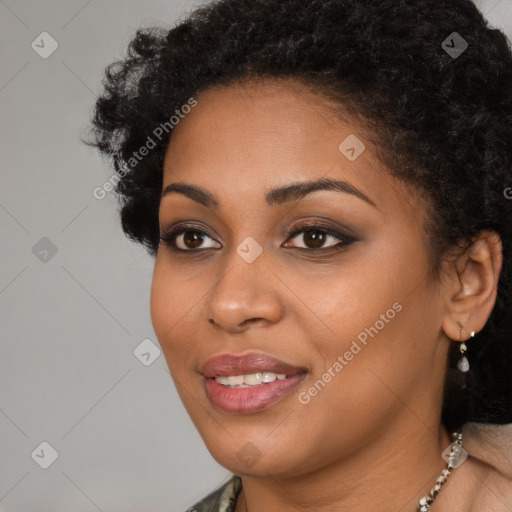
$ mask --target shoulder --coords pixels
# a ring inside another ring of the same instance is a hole
[[[242,487],[240,477],[233,475],[227,482],[220,487],[209,494],[199,502],[185,511],[187,512],[234,512],[237,498],[240,493]]]
[[[483,512],[509,512],[512,507],[512,424],[501,425],[469,423],[463,427],[464,441],[464,448],[472,459],[479,463],[484,470],[478,478],[473,482],[475,493],[475,498],[472,504],[472,510]]]

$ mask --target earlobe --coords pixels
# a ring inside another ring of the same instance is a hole
[[[450,338],[457,341],[463,341],[469,339],[472,331],[479,332],[485,325],[492,311],[496,300],[498,283],[502,265],[502,247],[501,240],[498,234],[492,231],[486,230],[480,232],[468,249],[455,258],[449,271],[450,276],[445,282],[446,312],[442,325],[444,333]]]

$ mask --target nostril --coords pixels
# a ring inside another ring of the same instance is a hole
[[[240,324],[243,325],[245,324],[257,322],[263,320],[262,318],[252,318],[250,319],[245,320]]]

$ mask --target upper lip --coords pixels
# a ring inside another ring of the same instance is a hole
[[[234,354],[226,354],[217,355],[211,358],[202,365],[200,371],[205,378],[213,378],[217,376],[234,376],[267,371],[281,374],[294,375],[305,372],[306,368],[297,367],[262,353]]]

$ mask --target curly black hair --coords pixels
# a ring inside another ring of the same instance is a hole
[[[92,139],[86,142],[111,160],[119,178],[115,189],[120,202],[122,226],[128,237],[145,245],[154,256],[159,246],[158,212],[163,176],[163,160],[173,127],[172,118],[182,117],[184,106],[212,87],[265,79],[293,79],[362,120],[379,159],[398,178],[414,186],[430,205],[427,238],[434,254],[434,271],[450,247],[468,247],[472,238],[485,228],[497,232],[502,239],[504,263],[499,280],[497,302],[485,327],[472,342],[468,354],[471,370],[464,381],[455,367],[456,343],[448,361],[442,421],[451,430],[467,422],[512,423],[512,201],[507,193],[512,185],[512,54],[509,40],[500,30],[490,27],[471,0],[218,0],[201,7],[172,28],[140,28],[129,45],[126,57],[107,66],[103,92],[96,103],[92,121]],[[150,144],[151,148],[143,159],[134,157],[141,148]]]

